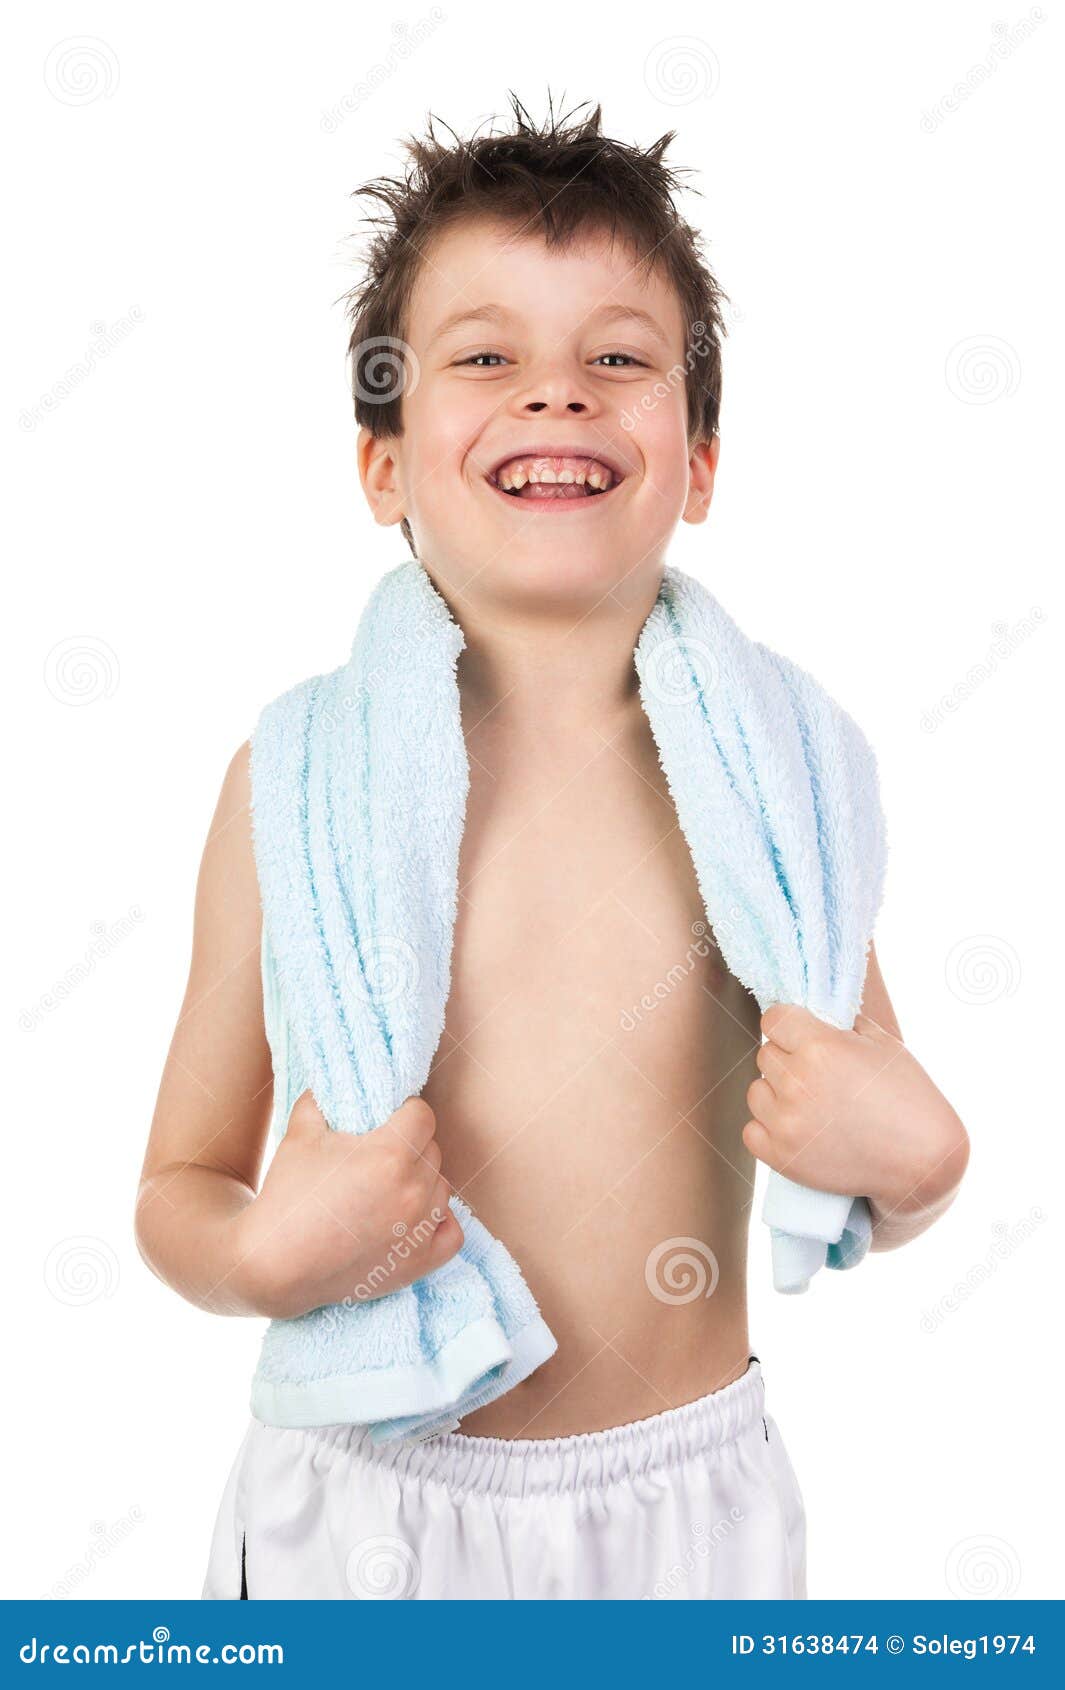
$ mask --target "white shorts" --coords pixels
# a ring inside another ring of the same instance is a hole
[[[307,1429],[279,1429],[252,1419],[230,1474],[219,1509],[202,1596],[206,1599],[655,1599],[806,1598],[805,1519],[802,1497],[777,1427],[767,1411],[760,1361],[753,1355],[742,1378],[693,1402],[618,1428],[543,1440],[478,1437],[451,1431],[418,1443],[372,1445],[365,1428],[345,1424]]]

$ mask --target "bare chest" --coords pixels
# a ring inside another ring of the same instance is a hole
[[[644,717],[616,741],[593,739],[532,758],[520,756],[503,740],[471,745],[471,783],[460,863],[460,893],[445,1031],[425,1095],[437,1110],[449,1176],[481,1208],[498,1200],[510,1213],[523,1192],[560,1178],[578,1209],[627,1176],[654,1148],[670,1141],[662,1178],[705,1195],[713,1169],[706,1135],[738,1134],[746,1117],[742,1102],[758,1042],[757,1006],[725,966],[709,930],[692,863]]]

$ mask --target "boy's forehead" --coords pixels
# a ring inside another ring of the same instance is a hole
[[[683,316],[677,292],[663,270],[646,268],[631,237],[590,228],[579,232],[566,246],[549,246],[539,231],[483,219],[469,219],[441,233],[426,247],[411,299],[409,329],[411,339],[424,346],[439,337],[453,319],[491,305],[498,320],[500,306],[513,318],[535,316],[581,320],[601,307],[630,306],[648,315],[670,346],[684,339]],[[470,318],[469,327],[476,334],[476,323]]]

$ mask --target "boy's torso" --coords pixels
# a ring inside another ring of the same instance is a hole
[[[595,1430],[645,1417],[717,1389],[745,1372],[748,1355],[745,1274],[753,1163],[740,1138],[760,1034],[758,1004],[725,966],[708,930],[686,840],[679,827],[646,718],[636,699],[610,737],[575,723],[561,733],[541,724],[523,735],[491,715],[466,727],[471,777],[461,855],[451,989],[443,1038],[423,1096],[436,1110],[444,1173],[516,1259],[559,1342],[558,1352],[521,1385],[462,1421],[464,1433],[539,1438]]]

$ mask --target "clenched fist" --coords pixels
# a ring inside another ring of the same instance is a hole
[[[410,1098],[379,1128],[361,1135],[330,1130],[309,1089],[298,1098],[258,1195],[235,1219],[239,1265],[235,1271],[249,1300],[267,1316],[289,1318],[327,1304],[371,1299],[411,1283],[453,1257],[463,1245],[462,1228],[449,1206],[451,1188],[440,1172],[441,1156],[433,1111],[421,1098]]]

